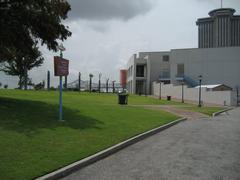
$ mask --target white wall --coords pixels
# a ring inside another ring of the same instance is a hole
[[[233,88],[235,88],[238,84],[240,87],[240,47],[227,47],[223,48],[217,48],[195,49],[182,49],[172,50],[170,54],[171,70],[171,84],[177,84],[175,77],[177,73],[177,64],[184,64],[185,75],[188,76],[198,82],[198,76],[201,75],[203,76],[203,84],[209,85],[212,84],[224,84]]]
[[[212,104],[222,105],[226,104],[228,106],[235,106],[236,104],[236,93],[232,91],[207,91],[206,88],[202,88],[202,99],[203,103]],[[182,86],[175,86],[171,84],[161,84],[161,96],[164,97],[170,96],[175,99],[182,99]],[[199,89],[197,88],[189,88],[186,86],[184,86],[184,99],[190,101],[198,102],[199,94]],[[152,82],[152,94],[159,97],[160,89],[160,84],[156,82]]]

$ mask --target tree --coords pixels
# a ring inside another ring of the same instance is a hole
[[[0,89],[2,87],[2,83],[0,81]]]
[[[58,44],[58,40],[65,41],[71,34],[67,27],[62,24],[61,21],[67,18],[67,15],[71,8],[69,4],[66,0],[26,0],[22,1],[16,0],[0,0],[0,62],[6,61],[10,61],[14,60],[17,51],[21,51],[25,49],[30,49],[34,47],[34,45],[41,43],[41,45],[46,45],[49,50],[57,51]]]
[[[6,85],[8,84],[4,85],[4,89],[8,89],[8,85]]]
[[[41,54],[36,46],[32,48],[34,49],[29,49],[32,51],[26,52],[23,54],[20,52],[16,53],[13,61],[8,61],[3,64],[3,68],[1,70],[7,74],[10,75],[19,77],[19,81],[18,84],[20,89],[24,88],[23,87],[23,85],[25,85],[25,89],[27,88],[27,84],[29,84],[31,80],[31,79],[28,78],[28,71],[35,67],[39,67],[43,62],[43,59]]]

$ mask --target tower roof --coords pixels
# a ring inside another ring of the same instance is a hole
[[[220,9],[215,9],[209,12],[209,16],[214,17],[212,16],[223,15],[232,15],[236,12],[235,9],[231,8],[218,8]]]

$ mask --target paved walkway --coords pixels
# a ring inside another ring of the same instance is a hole
[[[63,179],[66,180],[150,180],[233,180],[240,180],[240,108],[238,108],[222,115],[212,118],[206,118],[195,121],[185,121],[174,126],[164,131],[126,148],[119,152],[93,164]]]
[[[198,112],[194,112],[189,110],[181,109],[183,108],[172,105],[143,105],[142,107],[150,109],[160,109],[171,113],[179,116],[188,118],[188,120],[192,119],[196,119],[210,117],[206,115]]]

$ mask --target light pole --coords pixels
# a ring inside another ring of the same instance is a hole
[[[48,71],[47,74],[47,89],[50,90],[50,71]]]
[[[59,99],[59,120],[62,121],[63,121],[62,115],[63,117],[62,112],[62,76],[60,76],[59,91],[60,92]],[[64,44],[60,44],[58,47],[58,48],[60,51],[60,57],[63,58],[63,51],[65,51],[66,50],[64,46],[62,45]]]
[[[93,74],[89,74],[90,82],[89,89],[91,94],[92,90],[92,82]]]
[[[81,72],[79,72],[78,83],[78,87],[80,93],[81,90]]]
[[[161,80],[159,83],[159,100],[161,100]]]
[[[202,106],[201,101],[201,88],[202,80],[202,76],[200,75],[198,76],[199,80],[199,98],[198,107],[201,107]]]
[[[107,78],[106,83],[106,93],[108,93],[108,86],[109,78]]]
[[[237,96],[236,94],[237,98],[237,106],[239,106],[239,86],[236,86],[236,92]]]
[[[99,74],[99,79],[98,90],[100,94],[101,92],[101,78],[102,74],[100,72]]]
[[[113,90],[113,93],[115,93],[115,82],[117,81],[112,81],[112,85],[113,87],[112,86]]]
[[[182,82],[182,103],[184,103],[184,82]]]

